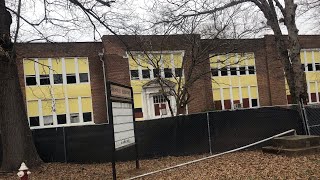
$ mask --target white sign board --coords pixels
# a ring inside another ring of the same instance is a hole
[[[135,144],[134,127],[133,117],[132,108],[132,104],[128,103],[120,102],[112,102],[113,118],[114,134],[115,144],[115,148],[116,150],[120,149],[124,147],[130,146]]]

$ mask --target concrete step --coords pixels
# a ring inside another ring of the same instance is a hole
[[[269,146],[262,148],[263,152],[269,153],[278,154],[289,156],[296,156],[309,154],[313,154],[320,153],[320,146],[316,146],[301,148],[296,148],[292,149],[288,148],[284,148]]]
[[[316,136],[300,135],[294,135],[292,136],[286,136],[275,138],[272,141],[272,145],[275,147],[283,148],[287,149],[302,148],[306,148],[316,146],[320,146],[320,136]]]

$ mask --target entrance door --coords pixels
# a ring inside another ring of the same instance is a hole
[[[170,115],[168,104],[168,103],[164,97],[163,95],[154,95],[153,98],[154,115],[156,117],[165,117]]]

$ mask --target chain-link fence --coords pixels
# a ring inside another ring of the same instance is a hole
[[[310,135],[320,135],[320,104],[311,104],[309,105],[305,105],[304,107],[305,117],[304,117],[307,127],[307,134]]]

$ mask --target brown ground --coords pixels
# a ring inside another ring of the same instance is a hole
[[[144,177],[144,179],[320,179],[320,154],[295,157],[287,157],[269,154],[265,154],[259,151],[247,151],[229,154],[206,160],[182,167]],[[54,163],[47,163],[38,168],[29,170],[32,172],[30,179],[44,180],[49,179],[112,179],[111,163],[97,164],[76,164]],[[147,172],[160,169],[191,160],[203,157],[205,155],[199,155],[195,156],[175,157],[170,157],[148,160],[141,160],[141,169],[136,171],[134,162],[117,162],[117,171],[118,179],[124,179]],[[17,174],[9,174],[7,175],[0,175],[0,179],[18,179]]]

